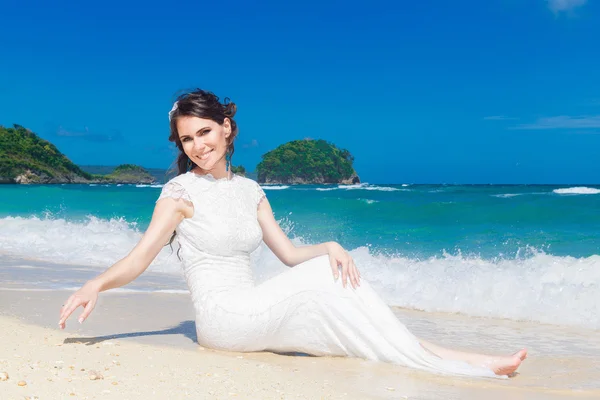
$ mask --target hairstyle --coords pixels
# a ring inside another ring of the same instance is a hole
[[[234,140],[238,133],[238,129],[237,124],[233,118],[237,110],[237,106],[226,97],[222,104],[218,97],[211,92],[200,89],[182,94],[178,97],[172,110],[169,114],[170,122],[170,132],[169,141],[174,142],[179,151],[175,164],[177,171],[177,175],[187,172],[190,159],[185,153],[177,129],[177,122],[180,117],[192,116],[205,119],[209,119],[221,125],[222,125],[227,117],[230,121],[231,129],[231,133],[227,140],[227,152],[231,157],[234,152]],[[192,168],[196,166],[192,161]]]
[[[175,164],[178,176],[188,171],[188,163],[192,163],[192,168],[196,166],[184,152],[177,128],[177,122],[180,117],[186,117],[190,116],[205,119],[209,119],[221,125],[222,125],[227,117],[230,121],[231,129],[231,133],[227,139],[227,152],[231,157],[234,152],[234,140],[238,133],[238,129],[237,124],[233,118],[237,110],[237,106],[226,97],[222,103],[214,93],[200,89],[182,94],[177,99],[169,115],[170,125],[170,132],[169,141],[174,142],[179,151]],[[171,248],[177,232],[173,232],[168,243]],[[181,259],[179,255],[179,248],[176,256]]]

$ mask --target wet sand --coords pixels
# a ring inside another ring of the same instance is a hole
[[[600,335],[598,331],[538,324],[395,309],[396,314],[418,336],[444,345],[466,350],[506,353],[527,345],[531,354],[514,378],[505,380],[462,378],[435,375],[393,365],[356,359],[261,353],[229,353],[200,348],[196,342],[192,304],[188,294],[107,292],[102,294],[98,305],[91,317],[82,326],[72,316],[65,331],[57,330],[58,310],[71,292],[46,290],[25,290],[21,286],[9,290],[0,290],[0,372],[8,372],[10,380],[0,382],[1,399],[22,399],[26,396],[37,396],[41,399],[70,398],[93,399],[152,398],[343,399],[521,399],[600,398]],[[101,373],[104,379],[89,380],[89,370]],[[27,386],[17,386],[19,381],[27,381]]]

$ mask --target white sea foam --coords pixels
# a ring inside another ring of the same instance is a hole
[[[395,191],[411,191],[411,189],[403,189],[391,187],[383,186],[378,186],[365,183],[360,184],[346,185],[338,185],[337,187],[329,188],[316,188],[317,191],[321,191],[344,190],[359,190],[380,191],[388,192]]]
[[[519,196],[523,194],[516,194],[508,193],[506,194],[499,194],[491,195],[492,197],[505,198],[509,198]]]
[[[368,204],[372,204],[377,203],[380,201],[369,199],[360,199],[360,198],[357,200],[364,202]]]
[[[260,186],[265,190],[284,190],[289,188],[290,187],[285,185],[275,186],[277,185],[270,186],[266,185],[264,186]]]
[[[47,261],[72,264],[80,264],[98,267],[105,267],[109,266],[123,257],[134,247],[141,238],[142,234],[137,228],[137,224],[128,222],[122,218],[107,220],[89,216],[87,221],[79,223],[65,221],[64,219],[7,217],[0,219],[0,252],[27,258],[34,258]],[[176,272],[180,265],[176,255],[171,253],[171,249],[167,246],[160,253],[149,269],[164,272]],[[174,245],[174,254],[178,248]]]
[[[569,188],[565,188],[557,189],[553,190],[554,193],[559,194],[600,194],[600,189],[584,187],[571,187]]]
[[[489,260],[448,255],[421,260],[402,257],[390,257],[373,255],[366,246],[349,251],[364,277],[384,298],[389,305],[432,312],[456,312],[474,316],[503,318],[563,325],[582,326],[600,330],[600,256],[596,255],[586,258],[562,257],[548,255],[538,251],[532,252],[528,258]],[[287,269],[263,243],[255,256],[256,269],[259,282]],[[300,245],[302,240],[295,239]]]
[[[600,255],[582,258],[552,256],[539,251],[532,251],[526,256],[493,260],[457,255],[447,255],[420,260],[414,258],[373,255],[366,246],[349,251],[362,274],[385,299],[391,305],[428,311],[457,312],[475,316],[485,316],[589,327],[600,330]],[[77,223],[56,219],[7,217],[0,219],[0,252],[23,258],[33,258],[64,264],[82,264],[102,270],[126,255],[140,239],[142,234],[134,224],[121,219],[103,220],[90,216],[86,222]],[[258,282],[288,270],[264,244],[251,255]],[[180,274],[181,264],[174,253],[166,246],[150,267],[150,271]],[[291,232],[294,228],[293,222],[286,218],[280,222],[285,232]],[[305,244],[301,238],[294,238],[295,244]]]
[[[135,187],[140,188],[144,188],[148,187],[153,188],[161,188],[165,185],[159,184],[136,184]]]

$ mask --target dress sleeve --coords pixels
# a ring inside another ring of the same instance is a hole
[[[168,197],[175,199],[182,199],[191,202],[191,198],[185,188],[180,183],[174,182],[169,182],[165,184],[158,199],[156,200],[157,202],[162,199]]]
[[[260,204],[263,199],[266,199],[266,195],[264,191],[261,186],[257,183],[256,184],[256,192],[255,196],[256,198],[256,202],[257,206]]]

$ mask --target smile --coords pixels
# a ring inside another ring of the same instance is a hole
[[[201,160],[204,160],[214,151],[212,150],[209,151],[197,157]]]

